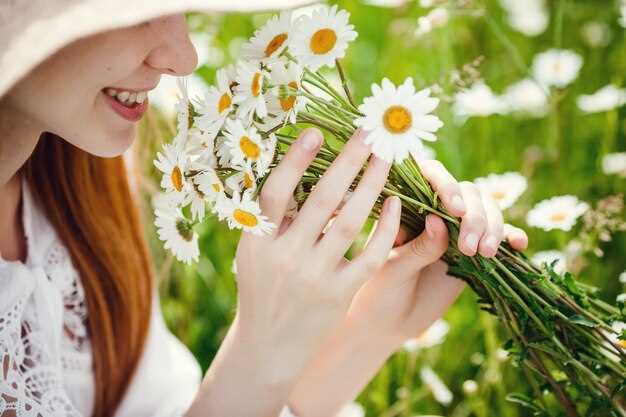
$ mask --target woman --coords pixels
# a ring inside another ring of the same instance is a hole
[[[359,186],[325,235],[321,233],[370,152],[362,131],[355,134],[296,217],[273,235],[261,237],[244,234],[238,247],[238,305],[236,317],[218,353],[201,383],[198,366],[185,348],[164,327],[138,212],[129,190],[121,154],[131,145],[137,124],[148,105],[147,93],[157,85],[161,74],[184,76],[194,71],[197,61],[181,12],[188,9],[243,10],[246,0],[141,2],[66,0],[16,1],[0,5],[0,196],[0,402],[0,416],[218,416],[275,416],[279,415],[328,416],[357,394],[385,360],[405,340],[422,332],[445,311],[463,287],[460,281],[448,276],[440,257],[446,250],[447,230],[439,217],[428,216],[424,233],[411,240],[399,229],[400,205],[397,198],[388,199],[374,235],[362,254],[349,263],[342,257],[360,229],[384,183],[389,166],[373,157]],[[501,214],[491,200],[483,199],[471,183],[459,183],[436,161],[425,161],[420,166],[452,214],[462,217],[460,248],[467,255],[493,256],[504,236],[517,248],[525,247],[528,239],[521,230],[503,226]],[[296,184],[322,143],[320,131],[306,130],[268,179],[261,196],[262,209],[275,222],[281,222]],[[294,0],[265,1],[264,8],[295,4]]]

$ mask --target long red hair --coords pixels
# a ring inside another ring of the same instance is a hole
[[[24,167],[24,173],[36,199],[44,210],[70,254],[84,287],[88,312],[88,327],[93,353],[96,391],[93,417],[101,417],[113,415],[127,388],[142,352],[149,324],[153,286],[153,273],[137,206],[132,199],[123,158],[99,158],[82,151],[50,133],[44,133],[31,157]]]

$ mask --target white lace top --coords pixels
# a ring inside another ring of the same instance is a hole
[[[88,417],[93,411],[94,389],[91,348],[86,329],[87,310],[80,280],[67,251],[43,213],[34,203],[26,182],[22,180],[22,219],[27,242],[27,262],[0,260],[0,416],[35,417]],[[160,417],[181,416],[190,404],[197,390],[201,377],[200,368],[190,352],[168,331],[163,320],[156,293],[152,315],[144,352],[132,381],[115,417]]]

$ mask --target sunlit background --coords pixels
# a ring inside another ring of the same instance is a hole
[[[558,259],[559,267],[575,273],[582,282],[598,286],[604,299],[612,304],[625,289],[626,277],[623,195],[626,185],[626,92],[623,85],[626,72],[626,4],[613,0],[505,0],[495,1],[377,0],[363,1],[349,0],[336,3],[350,12],[358,37],[349,48],[344,64],[357,101],[370,94],[370,85],[385,76],[398,83],[411,75],[419,87],[430,87],[443,100],[436,113],[445,122],[431,151],[458,179],[467,180],[514,171],[520,175],[495,178],[503,185],[482,182],[495,197],[517,190],[522,192],[505,210],[506,221],[526,229],[531,237],[530,253],[548,260]],[[449,312],[426,333],[398,348],[397,352],[353,403],[345,407],[342,416],[532,416],[532,410],[524,407],[524,396],[533,396],[520,370],[508,358],[502,347],[507,338],[494,318],[478,309],[475,296],[468,288]],[[133,168],[142,174],[137,186],[146,200],[146,227],[161,283],[161,300],[165,318],[172,331],[191,349],[204,369],[208,368],[234,315],[236,289],[231,268],[238,235],[210,218],[200,229],[201,261],[188,267],[174,260],[157,239],[148,202],[158,189],[158,178],[151,162],[161,142],[171,140],[175,127],[176,81],[163,75],[159,88],[149,97],[153,105],[141,125],[141,139],[136,146]],[[188,83],[192,95],[200,94],[214,81],[216,69],[236,61],[241,46],[272,14],[236,15],[193,15],[187,16],[199,57],[199,67]],[[592,211],[581,217],[570,231],[548,230],[527,225],[527,213],[543,199],[569,194],[588,204]],[[560,86],[549,88],[538,85],[556,74]],[[320,4],[296,10],[296,14],[307,14]]]

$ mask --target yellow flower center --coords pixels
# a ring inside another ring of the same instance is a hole
[[[383,116],[383,121],[384,125],[388,131],[394,134],[398,134],[406,132],[411,126],[412,122],[412,118],[411,114],[405,107],[396,105],[388,108],[385,112]]]
[[[283,111],[287,112],[288,111],[292,109],[295,103],[296,97],[292,91],[287,91],[288,96],[287,97],[283,99],[279,99],[280,105]],[[288,82],[288,86],[294,89],[298,88],[297,82],[293,81],[289,83]]]
[[[555,222],[560,222],[564,220],[567,216],[567,214],[563,212],[558,212],[556,213],[555,213],[550,216],[550,220],[554,221]]]
[[[507,194],[503,191],[495,191],[491,193],[492,198],[493,198],[498,201],[504,199],[504,198],[506,195]]]
[[[325,28],[319,30],[312,35],[310,42],[310,48],[313,53],[319,55],[325,54],[332,50],[336,44],[337,38],[335,31],[329,28]]]
[[[218,113],[220,114],[231,106],[232,102],[231,96],[227,93],[224,93],[220,98],[218,104]]]
[[[239,209],[235,209],[233,215],[234,219],[240,224],[244,226],[250,227],[254,227],[258,224],[258,220],[256,216],[249,212]]]
[[[285,32],[280,34],[276,35],[268,44],[265,49],[265,57],[269,57],[281,47],[284,43],[287,40],[288,36]]]
[[[621,348],[626,349],[626,340],[617,340],[617,346],[618,344]]]
[[[183,186],[183,176],[181,171],[179,167],[175,166],[171,173],[171,180],[172,184],[176,190],[180,192],[182,190]]]
[[[214,183],[211,185],[213,190],[216,192],[220,192],[221,190],[221,185],[218,183]]]
[[[242,136],[239,143],[241,151],[243,152],[246,157],[250,159],[255,160],[260,156],[261,151],[258,145],[247,136]]]
[[[244,187],[248,189],[253,187],[254,185],[254,180],[251,175],[247,172],[245,172],[244,175],[243,179]]]
[[[257,72],[254,75],[251,86],[251,91],[252,93],[255,97],[259,95],[261,90],[261,73]]]

